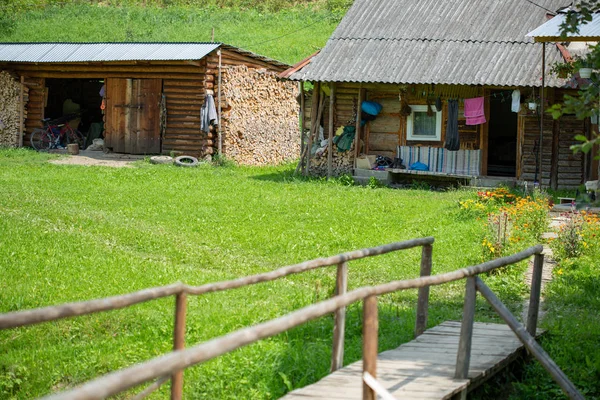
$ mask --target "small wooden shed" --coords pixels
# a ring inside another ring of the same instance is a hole
[[[298,147],[296,84],[278,81],[276,74],[288,68],[286,64],[239,48],[219,43],[2,43],[0,47],[0,71],[7,71],[21,86],[19,111],[24,122],[16,131],[4,132],[3,144],[28,145],[30,132],[42,126],[41,119],[60,117],[64,112],[65,102],[69,99],[83,110],[80,129],[84,133],[93,124],[103,124],[105,147],[115,152],[137,154],[168,154],[172,151],[202,157],[220,153],[243,164],[270,164],[298,157]],[[208,95],[213,96],[218,117],[207,132],[201,128],[201,108]]]

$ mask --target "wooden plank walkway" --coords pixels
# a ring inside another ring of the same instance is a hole
[[[460,329],[460,321],[447,321],[426,331],[414,340],[395,349],[379,353],[377,361],[377,379],[395,398],[426,399],[448,399],[464,390],[469,386],[475,387],[482,383],[517,357],[524,347],[507,325],[475,322],[473,333],[471,358],[468,379],[464,380],[454,379]],[[325,377],[318,382],[287,394],[283,399],[293,400],[308,399],[362,399],[362,361],[357,361]]]

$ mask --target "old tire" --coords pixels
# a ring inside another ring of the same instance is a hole
[[[169,156],[152,156],[150,159],[150,163],[153,164],[172,164],[173,162],[173,158]]]
[[[190,156],[180,156],[176,158],[175,159],[175,165],[182,167],[194,167],[198,166],[199,163],[197,158]]]

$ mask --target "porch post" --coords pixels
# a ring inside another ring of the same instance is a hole
[[[328,140],[327,170],[327,179],[331,178],[333,171],[333,152],[332,148],[333,144],[334,126],[334,121],[335,117],[334,115],[335,111],[336,91],[336,86],[335,82],[330,82],[330,105],[329,109]]]
[[[546,43],[542,41],[542,83],[540,97],[540,127],[539,146],[538,171],[539,187],[541,190],[543,179],[542,175],[543,153],[543,142],[544,120],[544,114],[545,112],[544,107],[545,95],[544,97],[545,87],[545,74],[546,52]]]

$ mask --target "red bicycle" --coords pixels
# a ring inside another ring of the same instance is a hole
[[[53,149],[60,149],[65,148],[67,144],[78,144],[81,149],[83,149],[85,139],[82,133],[77,130],[69,126],[68,121],[77,118],[79,114],[69,114],[53,120],[49,118],[43,119],[44,128],[40,129],[36,129],[32,132],[30,140],[32,146],[35,150],[42,151]]]

